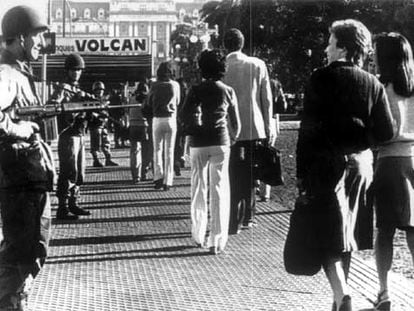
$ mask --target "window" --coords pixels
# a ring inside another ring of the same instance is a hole
[[[103,8],[99,8],[98,13],[98,19],[100,20],[105,19],[105,10]]]
[[[121,22],[120,25],[120,34],[121,38],[123,36],[129,36],[129,23],[125,22]]]
[[[71,11],[71,18],[73,19],[77,17],[77,12],[75,8],[72,8]]]
[[[192,16],[196,18],[199,16],[199,10],[195,9],[194,8]]]
[[[147,25],[144,23],[139,23],[138,28],[138,36],[147,36],[148,32]]]
[[[86,25],[85,29],[85,33],[89,33],[90,32],[89,25]]]
[[[90,19],[91,15],[91,10],[88,8],[87,7],[84,11],[83,17],[86,19]]]
[[[60,25],[57,26],[57,31],[58,33],[62,33],[62,26]]]
[[[165,25],[160,23],[158,23],[156,29],[157,27],[157,39],[160,39],[161,40],[166,38]]]
[[[61,19],[62,17],[62,8],[61,10],[60,8],[56,10],[56,19]]]

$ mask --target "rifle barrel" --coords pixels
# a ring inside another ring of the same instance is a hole
[[[99,111],[115,109],[120,109],[140,107],[142,105],[136,104],[114,105],[103,105],[98,102],[75,102],[71,103],[67,103],[61,106],[50,105],[40,106],[33,106],[23,107],[17,108],[17,114],[22,116],[27,115],[46,116],[44,117],[58,115],[62,113],[71,113],[93,111]]]

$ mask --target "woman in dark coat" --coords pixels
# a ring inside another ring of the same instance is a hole
[[[367,193],[372,180],[373,170],[373,156],[370,148],[374,143],[391,139],[393,132],[390,111],[383,86],[375,77],[360,68],[367,54],[371,44],[371,35],[363,24],[354,20],[335,21],[330,28],[329,44],[327,48],[328,66],[317,70],[312,75],[305,96],[303,117],[300,128],[297,149],[297,183],[300,193],[306,195],[319,219],[321,229],[314,245],[319,251],[322,264],[334,294],[333,310],[347,311],[352,310],[351,299],[346,281],[350,263],[351,251],[372,247],[372,210]]]

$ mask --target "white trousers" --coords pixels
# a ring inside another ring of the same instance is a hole
[[[176,117],[172,116],[173,117],[161,118],[154,118],[152,127],[153,133],[153,138],[154,156],[153,160],[154,166],[154,180],[164,179],[163,183],[169,186],[173,185],[174,169],[173,171],[174,153],[175,139],[177,130]]]
[[[191,166],[191,201],[192,237],[196,243],[204,244],[208,220],[208,211],[210,206],[211,228],[207,243],[207,247],[216,246],[223,250],[227,242],[228,236],[229,217],[230,209],[230,191],[228,165],[229,165],[230,146],[207,146],[209,147],[190,148]]]

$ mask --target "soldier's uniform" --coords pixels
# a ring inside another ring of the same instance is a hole
[[[98,152],[102,150],[106,160],[105,162],[105,166],[115,166],[119,165],[111,160],[110,146],[110,142],[108,132],[107,124],[109,115],[107,111],[103,110],[104,111],[94,112],[90,113],[88,117],[88,127],[90,134],[90,144],[91,152],[93,159],[93,167],[102,167],[103,165],[99,160],[98,156]],[[104,84],[99,81],[94,83],[92,88],[95,95],[96,99],[101,100],[105,99],[104,95],[100,96],[94,92],[104,91],[105,89]]]
[[[59,172],[56,195],[58,199],[58,208],[56,218],[63,220],[74,220],[78,218],[78,215],[90,215],[90,212],[83,209],[78,206],[78,202],[80,195],[80,186],[83,184],[85,172],[85,144],[84,139],[87,122],[85,113],[64,113],[58,121],[59,127],[64,129],[59,134],[58,142]],[[81,90],[77,81],[69,81],[59,86],[51,97],[51,102],[64,103],[76,102],[96,99],[90,94],[86,93]],[[65,64],[66,70],[79,67],[83,70],[84,66],[83,60],[78,54],[72,54],[67,57]]]
[[[14,54],[7,49],[2,52],[0,63],[0,107],[2,114],[0,121],[0,206],[2,222],[3,239],[0,246],[0,310],[24,310],[24,301],[27,296],[26,288],[28,281],[36,277],[45,261],[50,237],[51,219],[51,212],[49,191],[53,189],[54,168],[51,150],[42,140],[38,134],[31,134],[23,135],[21,131],[25,123],[19,120],[15,109],[25,106],[37,106],[41,104],[37,94],[31,69],[26,61],[17,60]],[[36,30],[40,33],[47,29],[46,25],[41,23],[36,13],[29,8],[22,6],[18,6],[9,10],[4,17],[2,27],[4,36],[8,35],[7,22],[25,19],[25,26],[31,30]]]

